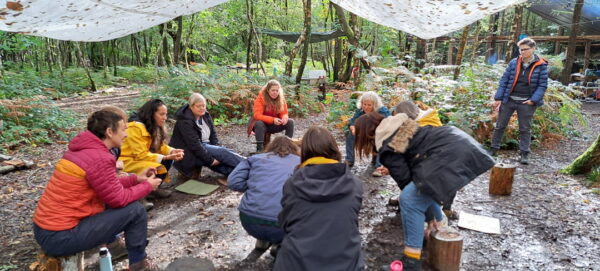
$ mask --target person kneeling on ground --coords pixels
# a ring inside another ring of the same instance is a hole
[[[212,118],[206,110],[206,100],[200,93],[193,93],[189,98],[188,103],[177,110],[176,117],[177,120],[173,131],[173,135],[169,144],[174,147],[184,149],[186,154],[183,160],[174,162],[174,167],[187,176],[192,176],[194,171],[198,170],[203,166],[207,166],[212,170],[221,174],[228,176],[233,170],[244,158],[230,149],[220,146],[215,129]]]
[[[296,166],[300,163],[299,148],[292,140],[285,136],[278,136],[267,145],[264,153],[254,155],[238,164],[228,179],[228,186],[233,190],[245,193],[239,205],[240,219],[243,227],[250,235],[257,239],[256,249],[267,249],[271,244],[275,245],[272,250],[273,254],[285,235],[279,224],[276,218],[281,210],[281,202],[283,186],[286,181],[292,174]]]
[[[143,207],[137,200],[141,199],[157,188],[162,181],[154,176],[154,169],[146,169],[139,175],[132,174],[124,177],[116,177],[116,160],[109,150],[120,147],[123,141],[127,137],[126,126],[121,116],[109,111],[97,111],[88,118],[87,130],[78,135],[70,141],[68,150],[57,164],[53,174],[39,201],[33,217],[35,239],[48,255],[57,257],[72,255],[96,247],[101,244],[112,242],[117,234],[124,231],[130,266],[130,270],[158,270],[148,260],[145,250],[147,243],[147,214]]]
[[[372,91],[367,91],[362,94],[356,103],[356,110],[352,118],[348,122],[348,130],[346,133],[346,163],[348,163],[350,167],[353,167],[355,160],[355,135],[356,137],[355,128],[355,122],[359,117],[372,112],[380,113],[384,118],[390,116],[390,113],[388,109],[383,103],[379,95]],[[379,156],[373,156],[374,170],[372,174],[375,177],[379,177],[387,175],[387,170],[383,167],[379,161]]]
[[[292,139],[294,131],[294,121],[288,117],[288,108],[283,89],[278,80],[269,80],[266,84],[259,92],[254,102],[253,109],[253,116],[250,121],[248,129],[248,135],[250,135],[252,131],[254,131],[257,144],[257,152],[262,152],[264,148],[265,138],[266,133],[277,133],[285,130],[285,135]]]
[[[335,140],[329,131],[323,127],[313,126],[307,131],[302,140],[301,147],[301,164],[291,177],[287,180],[283,188],[282,209],[279,215],[279,223],[286,234],[277,255],[274,267],[275,271],[284,270],[288,271],[299,270],[364,270],[365,266],[361,250],[361,241],[358,223],[358,216],[362,203],[362,182],[351,173],[350,169],[345,163],[341,163],[341,155]]]
[[[456,127],[448,126],[427,126],[419,127],[415,121],[403,113],[384,119],[377,127],[375,137],[375,147],[379,152],[382,164],[388,168],[392,177],[402,191],[400,199],[400,206],[405,244],[403,260],[405,271],[421,270],[421,263],[420,259],[424,236],[434,229],[440,230],[442,217],[440,206],[451,199],[457,191],[481,174],[493,167],[494,161],[481,146],[471,137]],[[428,222],[429,226],[426,232],[423,227],[423,222]],[[368,120],[362,117],[357,120],[357,128],[360,122]],[[357,129],[357,135],[362,135]]]

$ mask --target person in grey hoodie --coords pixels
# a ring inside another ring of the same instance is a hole
[[[300,163],[299,148],[288,136],[278,136],[268,144],[264,153],[254,155],[240,162],[228,177],[228,185],[230,189],[244,193],[239,205],[240,220],[244,229],[252,236],[257,239],[256,249],[266,249],[272,244],[280,244],[285,234],[278,223],[277,217],[281,209],[282,188],[285,182],[292,174],[296,166]]]
[[[343,271],[356,270],[364,270],[365,266],[361,250],[361,241],[358,223],[358,216],[362,203],[362,196],[363,190],[361,181],[351,173],[349,168],[345,163],[341,163],[341,155],[335,140],[329,131],[325,127],[312,126],[304,135],[301,146],[301,164],[291,177],[286,182],[283,189],[282,210],[279,215],[279,222],[286,234],[277,255],[274,266],[274,271],[313,270]]]

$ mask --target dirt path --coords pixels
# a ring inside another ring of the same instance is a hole
[[[454,210],[500,218],[502,234],[493,235],[460,229],[465,238],[462,261],[463,270],[556,270],[599,270],[600,256],[600,224],[598,218],[600,197],[582,186],[577,178],[555,173],[588,147],[600,131],[600,104],[586,104],[584,109],[591,126],[582,130],[582,137],[564,141],[554,150],[534,149],[531,165],[518,167],[511,197],[492,197],[487,194],[488,174],[483,175],[458,193]],[[149,212],[149,238],[148,255],[164,266],[172,260],[183,257],[203,257],[212,259],[219,270],[268,270],[274,259],[267,253],[252,260],[244,260],[253,249],[254,240],[246,234],[239,222],[237,207],[241,194],[221,187],[209,196],[199,197],[175,192],[170,199],[155,201],[155,208]],[[54,144],[22,152],[20,156],[35,160],[42,168],[0,175],[0,218],[3,222],[0,227],[0,245],[5,253],[0,254],[0,269],[5,265],[15,265],[17,270],[24,270],[33,260],[38,249],[32,235],[31,226],[32,213],[56,162],[66,149],[66,145]],[[400,257],[402,242],[401,224],[393,207],[386,206],[387,199],[399,190],[390,177],[376,178],[370,177],[370,169],[364,161],[352,170],[364,180],[364,201],[360,216],[360,226],[365,254],[369,270],[377,270],[382,265]],[[244,126],[231,126],[226,128],[218,127],[218,133],[223,144],[246,155],[255,148],[252,138],[246,138]],[[131,104],[131,96],[124,95],[109,99],[98,99],[88,103],[64,101],[64,105],[81,112],[90,112],[106,105],[114,105],[127,109]],[[328,125],[322,115],[296,120],[296,136],[302,135],[310,125]],[[516,152],[502,151],[499,159],[516,160]],[[216,174],[205,168],[203,174],[206,182],[214,182]],[[173,187],[182,182],[177,171],[172,171],[173,182],[167,185]],[[342,150],[344,142],[342,132],[335,134]],[[126,261],[121,261],[116,265],[117,270],[124,269]],[[450,221],[451,226],[456,226],[457,221]]]

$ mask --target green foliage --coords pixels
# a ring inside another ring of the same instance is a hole
[[[0,271],[7,271],[12,270],[17,268],[17,266],[15,265],[10,264],[8,265],[0,265]]]
[[[589,184],[592,185],[596,183],[600,183],[600,166],[596,166],[587,176],[586,179]]]
[[[52,101],[39,96],[34,98],[14,100],[0,100],[0,117],[4,121],[2,129],[2,137],[0,137],[0,150],[14,149],[24,144],[29,145],[34,147],[38,144],[50,143],[56,140],[67,140],[73,136],[78,127],[81,116],[73,111],[61,109],[52,105]]]

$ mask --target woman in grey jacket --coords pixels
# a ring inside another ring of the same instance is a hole
[[[244,192],[243,196],[238,208],[240,212],[240,219],[243,227],[249,234],[257,239],[256,248],[265,250],[271,244],[280,244],[285,234],[276,220],[281,208],[282,189],[285,182],[292,174],[295,167],[300,163],[299,148],[292,140],[285,136],[278,136],[267,145],[266,152],[252,156],[240,162],[228,177],[228,185],[232,190]]]

